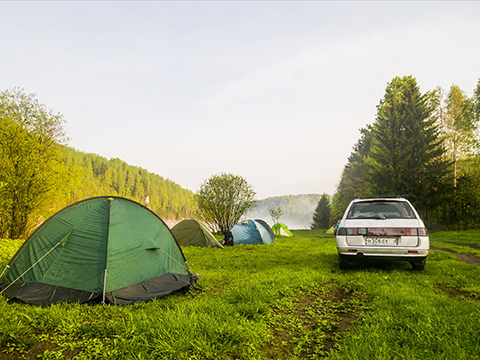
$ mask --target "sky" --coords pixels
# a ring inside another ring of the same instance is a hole
[[[396,76],[413,75],[423,93],[439,86],[447,90],[455,83],[471,97],[480,77],[480,2],[470,1],[131,1],[0,1],[0,91],[21,87],[27,93],[35,93],[38,101],[54,112],[63,114],[70,146],[80,151],[121,160],[162,176],[194,192],[211,176],[223,172],[242,176],[252,185],[259,199],[285,195],[334,193],[347,159],[360,136],[359,130],[374,122],[377,106],[384,95],[387,84]]]

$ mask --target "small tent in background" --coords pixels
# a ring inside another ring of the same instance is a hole
[[[25,302],[43,306],[59,302],[73,302],[82,303],[97,299],[115,304],[128,304],[145,301],[163,296],[181,289],[188,289],[194,285],[194,279],[187,266],[185,258],[173,235],[163,221],[153,212],[139,203],[121,197],[97,197],[78,202],[63,209],[44,222],[23,244],[11,260],[0,286],[3,295],[9,298],[16,298]]]
[[[239,222],[230,230],[233,236],[233,240],[235,244],[266,244],[273,243],[273,238],[270,232],[257,220],[248,219]]]
[[[269,233],[273,241],[274,238],[275,240],[275,235],[273,231],[266,221],[265,221],[261,219],[255,219],[255,221],[261,224]]]
[[[288,228],[286,225],[280,222],[276,222],[272,227],[273,232],[277,235],[283,236],[287,236],[289,237],[293,236],[293,234]]]
[[[182,221],[174,226],[171,230],[176,239],[180,246],[191,246],[208,247],[223,248],[223,246],[218,242],[210,231],[202,224],[198,221],[193,219],[188,219]]]

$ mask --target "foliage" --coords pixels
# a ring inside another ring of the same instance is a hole
[[[212,176],[200,185],[199,190],[195,197],[198,208],[199,214],[207,223],[214,227],[213,231],[219,231],[224,234],[233,227],[240,219],[245,214],[256,205],[255,192],[252,186],[248,183],[246,179],[238,175],[223,173]]]
[[[272,219],[274,225],[278,220],[283,214],[283,210],[281,206],[279,204],[277,207],[273,207],[268,209],[268,211]]]
[[[420,359],[473,359],[478,357],[478,334],[480,330],[480,267],[462,262],[446,252],[431,251],[425,272],[412,272],[409,264],[401,262],[375,263],[355,263],[349,271],[339,271],[334,237],[321,230],[294,231],[295,237],[277,239],[274,245],[245,245],[222,249],[187,247],[183,249],[191,269],[201,275],[197,288],[186,294],[177,294],[142,304],[127,306],[58,304],[44,308],[8,301],[0,297],[0,353],[17,358],[66,358],[87,359],[113,358],[138,359],[316,359],[386,359],[397,358]],[[480,246],[480,230],[466,232],[450,232],[434,233],[431,237],[450,242],[469,238],[473,245]],[[0,243],[0,254],[7,253],[11,256],[22,243],[3,239]],[[6,260],[0,258],[0,270],[6,265]]]
[[[471,114],[471,99],[468,98],[464,91],[460,89],[457,85],[452,85],[447,95],[446,108],[446,116],[443,122],[442,131],[450,157],[455,165],[459,159],[464,159],[473,153],[476,141],[475,134],[476,128],[473,114]],[[455,171],[454,176],[457,175]]]
[[[132,166],[117,158],[107,159],[98,155],[81,152],[69,147],[63,147],[62,151],[64,163],[71,175],[69,184],[63,200],[56,203],[54,207],[57,211],[77,201],[96,196],[107,195],[120,196],[134,200],[148,207],[163,219],[173,219],[192,218],[195,212],[193,201],[193,192],[184,189],[174,182],[136,166]]]
[[[317,206],[314,211],[313,217],[313,221],[311,225],[311,229],[328,229],[330,224],[330,211],[331,213],[330,196],[324,193],[320,199]]]
[[[480,201],[480,176],[478,168],[480,159],[480,138],[479,134],[480,108],[480,78],[472,98],[467,97],[464,91],[455,85],[451,86],[447,94],[440,87],[429,93],[429,101],[437,118],[437,122],[441,131],[441,136],[444,141],[446,150],[445,156],[451,164],[447,179],[450,190],[445,198],[437,221],[442,225],[454,228],[469,228],[476,227],[480,219],[478,208]]]
[[[51,214],[50,206],[59,199],[67,179],[67,172],[61,161],[61,154],[59,150],[59,145],[65,142],[66,138],[63,128],[64,120],[62,115],[54,113],[38,102],[34,94],[25,94],[20,88],[16,88],[11,91],[6,90],[0,94],[0,156],[2,160],[0,167],[0,236],[16,239],[26,237],[35,226]]]
[[[480,154],[458,162],[458,175],[455,188],[449,197],[449,201],[445,207],[448,212],[447,224],[456,229],[465,229],[478,228],[480,221]]]

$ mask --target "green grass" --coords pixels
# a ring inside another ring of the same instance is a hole
[[[476,246],[480,248],[480,230],[466,230],[464,231],[441,231],[430,234],[430,239],[433,241],[447,242],[463,244],[467,244]]]
[[[298,230],[293,238],[278,237],[273,245],[243,245],[218,249],[187,247],[183,249],[191,271],[201,274],[197,287],[186,293],[177,294],[146,303],[128,306],[60,304],[42,308],[0,298],[0,359],[40,358],[44,359],[290,359],[478,359],[480,352],[480,267],[463,262],[444,252],[431,250],[425,271],[414,272],[407,262],[372,263],[354,263],[349,270],[339,270],[334,237],[322,231]],[[432,241],[467,243],[458,239],[468,238],[471,245],[480,245],[480,232],[444,232],[431,234]],[[21,243],[0,239],[0,272]]]
[[[466,231],[444,231],[432,233],[430,236],[432,246],[435,247],[449,250],[456,253],[467,253],[472,254],[479,258],[480,258],[480,230],[468,230]]]

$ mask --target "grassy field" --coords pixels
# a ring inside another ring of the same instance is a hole
[[[480,267],[460,260],[446,251],[431,251],[425,271],[414,272],[407,262],[371,263],[354,263],[349,270],[339,270],[334,237],[321,231],[300,230],[291,238],[278,237],[273,245],[244,245],[218,249],[186,247],[184,251],[191,271],[201,274],[197,287],[187,292],[140,304],[128,306],[60,304],[44,308],[0,299],[0,359],[267,359],[480,359]],[[444,232],[431,234],[432,243],[441,248],[448,246],[451,251],[473,251],[472,255],[480,257],[475,248],[463,245],[480,246],[480,231]],[[0,239],[0,272],[21,243]]]

